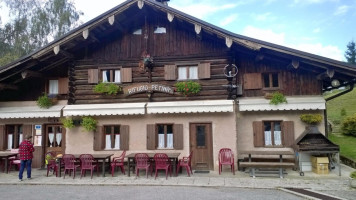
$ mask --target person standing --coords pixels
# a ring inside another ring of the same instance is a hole
[[[21,161],[20,169],[19,174],[19,180],[22,181],[23,179],[23,172],[26,165],[27,174],[27,178],[30,179],[31,179],[31,168],[33,156],[33,152],[35,151],[33,144],[31,142],[32,136],[30,135],[28,135],[23,142],[22,141],[19,147],[19,157]]]

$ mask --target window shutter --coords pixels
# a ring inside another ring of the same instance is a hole
[[[165,74],[164,72],[165,80],[176,80],[177,78],[176,73],[176,69],[177,69],[176,65],[165,65],[164,68]]]
[[[120,128],[120,149],[123,150],[129,150],[129,126],[127,125],[121,125]]]
[[[264,145],[264,139],[263,122],[261,121],[254,121],[253,124],[253,130],[254,142],[254,146],[257,147],[263,147]]]
[[[66,76],[66,78],[59,78],[58,81],[58,94],[67,94],[68,92],[68,86],[69,80]]]
[[[147,150],[155,150],[156,148],[156,143],[157,139],[156,128],[155,124],[148,124],[147,127]]]
[[[295,140],[294,135],[294,122],[292,121],[284,121],[282,124],[282,130],[284,146],[289,147],[290,147],[294,144]]]
[[[121,82],[124,83],[132,82],[132,68],[123,68],[119,71],[121,71]]]
[[[94,150],[96,151],[100,151],[104,149],[104,140],[105,142],[104,133],[104,129],[103,131],[104,127],[102,126],[98,126],[95,132],[94,133]]]
[[[209,79],[210,77],[210,63],[200,63],[198,66],[198,78],[201,79]]]
[[[33,133],[32,125],[23,125],[23,139],[24,139],[28,136],[30,135],[33,136],[32,132]]]
[[[6,136],[5,125],[0,125],[0,150],[6,150],[7,148],[7,143]]]
[[[99,73],[98,69],[88,69],[88,83],[98,83],[99,81]]]
[[[262,78],[261,73],[247,73],[243,75],[244,81],[244,89],[261,89],[262,87]]]
[[[174,149],[181,150],[183,149],[183,124],[174,124],[173,127],[173,145]]]

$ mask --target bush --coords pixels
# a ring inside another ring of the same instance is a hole
[[[72,118],[62,118],[60,119],[63,125],[63,127],[67,128],[71,129],[69,128],[74,128],[74,124]]]
[[[278,92],[274,92],[272,95],[272,97],[270,101],[270,104],[277,105],[283,103],[287,103],[286,97],[281,93],[277,91]]]
[[[300,116],[301,121],[307,124],[314,125],[319,124],[322,120],[323,119],[322,115],[318,114],[304,114]]]
[[[97,122],[94,118],[90,117],[83,117],[82,120],[81,124],[86,131],[95,131],[96,129]]]
[[[176,90],[176,91],[181,93],[186,96],[196,94],[200,92],[201,88],[200,84],[196,82],[190,81],[186,82],[178,82],[175,84]]]
[[[97,84],[94,88],[94,92],[100,93],[104,93],[110,95],[116,95],[120,90],[121,92],[122,88],[114,83],[100,82],[102,83]]]
[[[341,128],[341,132],[346,135],[348,135],[355,136],[356,138],[356,113],[352,116],[347,117],[342,121]]]
[[[41,108],[45,108],[47,109],[53,105],[52,100],[46,95],[48,94],[43,94],[45,95],[40,96],[36,102],[39,107]]]

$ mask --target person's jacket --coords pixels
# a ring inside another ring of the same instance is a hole
[[[32,143],[30,141],[26,140],[22,141],[19,147],[19,156],[20,160],[29,160],[33,158],[33,153],[35,150]]]

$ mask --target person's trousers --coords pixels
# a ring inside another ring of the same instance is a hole
[[[21,162],[19,174],[19,179],[22,179],[23,177],[23,172],[25,168],[26,165],[27,177],[27,178],[31,178],[31,170],[32,160],[21,160]]]

